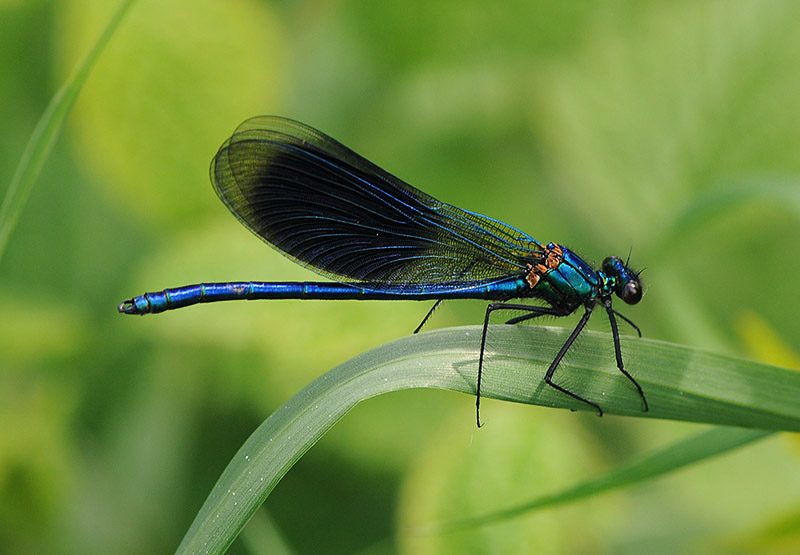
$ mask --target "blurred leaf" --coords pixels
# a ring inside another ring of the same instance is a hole
[[[59,136],[65,120],[99,56],[110,40],[131,4],[133,0],[122,0],[107,22],[100,35],[49,103],[36,126],[18,165],[0,208],[0,259],[4,252],[10,235],[14,228],[35,181]]]
[[[448,0],[434,3],[417,0],[400,4],[389,3],[349,2],[345,6],[355,20],[354,31],[374,45],[373,56],[396,70],[423,60],[428,64],[444,65],[454,60],[473,59],[504,63],[524,52],[528,59],[537,54],[552,56],[574,48],[576,41],[564,40],[568,37],[580,36],[598,8],[596,3],[585,1],[554,3],[545,0],[505,2],[499,11],[494,5],[474,0]]]
[[[47,380],[30,372],[27,367],[14,367],[15,362],[0,355],[0,368],[3,378],[0,384],[0,421],[2,425],[0,436],[0,490],[3,502],[0,506],[0,543],[4,551],[24,553],[37,550],[34,538],[39,538],[57,519],[62,504],[74,502],[75,490],[76,448],[70,441],[72,420],[79,402],[77,391],[63,387],[59,381]]]
[[[604,537],[620,523],[613,504],[605,509],[585,503],[579,507],[561,507],[554,511],[531,513],[516,519],[507,519],[492,526],[467,526],[442,534],[436,523],[459,521],[467,515],[486,514],[523,503],[533,496],[566,487],[585,476],[597,474],[607,463],[604,447],[582,425],[582,420],[542,409],[515,410],[514,406],[504,403],[489,403],[485,409],[491,430],[479,430],[468,424],[462,413],[437,424],[438,432],[420,449],[421,455],[409,471],[399,500],[398,545],[400,552],[410,554],[459,553],[491,554],[518,553],[577,553],[597,551]]]
[[[735,533],[732,538],[726,538],[721,546],[729,551],[737,550],[743,552],[761,552],[784,553],[797,552],[800,547],[800,509],[795,500],[795,505],[777,514],[769,514],[759,526],[747,533]],[[750,352],[760,360],[800,371],[800,356],[788,346],[774,329],[757,313],[746,310],[740,317],[736,325],[738,333]],[[800,458],[800,438],[796,434],[782,438],[793,449],[796,459]]]
[[[255,114],[277,111],[283,85],[287,50],[281,29],[268,4],[251,0],[220,2],[213,0],[175,0],[168,2],[140,0],[87,84],[86,90],[77,105],[70,129],[76,136],[78,152],[111,197],[141,218],[171,220],[218,204],[209,184],[208,165],[213,154],[238,123]],[[58,21],[57,50],[61,68],[69,64],[77,50],[109,9],[105,0],[72,0],[65,2]]]
[[[582,499],[615,489],[631,486],[721,454],[766,437],[775,433],[770,431],[733,428],[715,428],[679,441],[667,447],[625,463],[601,475],[568,488],[516,505],[508,503],[511,507],[496,512],[443,524],[432,528],[431,532],[444,532],[489,524],[523,515],[530,512]]]
[[[744,207],[768,205],[787,212],[800,223],[800,179],[752,178],[738,183],[731,182],[727,186],[702,193],[692,198],[687,207],[673,212],[671,226],[662,233],[660,244],[655,246],[655,255],[673,254],[690,239],[693,232],[726,213],[734,214],[741,213]],[[667,252],[657,252],[661,249]]]
[[[566,208],[603,232],[614,221],[614,234],[600,233],[607,247],[617,241],[626,246],[635,238],[634,250],[671,231],[670,218],[699,190],[752,175],[790,175],[800,172],[800,97],[796,93],[800,85],[800,74],[794,70],[800,47],[800,4],[789,1],[769,3],[713,1],[657,4],[632,23],[624,12],[611,11],[584,43],[584,48],[572,63],[553,66],[542,84],[544,101],[531,123],[543,131],[555,181]]]
[[[800,509],[796,508],[782,515],[749,535],[741,534],[734,534],[734,537],[721,542],[715,546],[717,552],[722,551],[732,553],[770,553],[777,554],[800,552]]]
[[[800,370],[800,356],[790,348],[772,328],[758,314],[751,311],[745,311],[740,317],[737,323],[738,333],[750,352],[760,360],[783,367]]]
[[[444,330],[408,337],[366,352],[315,380],[269,417],[244,444],[220,478],[183,541],[178,551],[209,550],[214,553],[224,551],[288,469],[334,424],[360,401],[390,391],[414,387],[441,388],[473,394],[475,385],[476,344],[481,332],[479,326]],[[591,331],[582,333],[580,349],[574,349],[560,367],[561,382],[591,399],[599,399],[606,412],[652,418],[666,418],[770,429],[800,430],[800,408],[795,401],[800,395],[800,373],[671,344],[643,339],[625,341],[623,346],[630,369],[647,393],[652,411],[642,414],[639,397],[607,356],[610,335]],[[491,328],[492,342],[497,351],[487,354],[488,367],[484,385],[486,397],[581,410],[588,408],[541,382],[552,356],[563,343],[570,331],[562,328],[496,326]]]
[[[277,555],[290,555],[295,552],[290,548],[278,527],[272,518],[266,511],[262,510],[257,512],[243,532],[242,537],[249,553],[259,553]]]
[[[87,342],[89,333],[84,316],[70,306],[51,300],[44,303],[27,297],[19,292],[14,293],[0,289],[0,304],[3,308],[3,317],[0,321],[0,360],[7,364],[18,364],[38,360],[45,360],[51,357],[74,355]]]

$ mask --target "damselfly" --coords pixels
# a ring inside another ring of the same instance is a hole
[[[568,248],[555,243],[542,244],[527,234],[497,220],[438,201],[383,170],[327,135],[294,120],[268,116],[247,120],[224,142],[211,163],[210,174],[217,195],[245,227],[283,254],[334,282],[254,282],[204,283],[144,294],[121,303],[118,310],[127,314],[157,313],[198,303],[240,299],[389,299],[437,301],[415,331],[419,330],[437,306],[445,299],[483,299],[492,301],[486,308],[480,347],[476,391],[476,413],[479,427],[480,392],[490,314],[497,311],[522,312],[505,323],[515,324],[542,316],[566,316],[583,307],[584,313],[543,377],[548,385],[596,409],[602,416],[602,407],[552,380],[558,365],[586,325],[595,306],[600,303],[609,317],[618,370],[635,386],[647,411],[648,405],[641,387],[623,365],[617,322],[618,316],[641,334],[638,327],[612,307],[612,294],[632,305],[640,301],[643,291],[639,275],[618,257],[607,257],[597,271]],[[544,305],[508,303],[513,299],[539,299]]]

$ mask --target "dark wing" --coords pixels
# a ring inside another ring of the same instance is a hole
[[[522,273],[527,261],[539,258],[542,246],[529,236],[498,221],[443,203],[405,183],[319,131],[295,121],[279,117],[263,116],[245,121],[220,148],[210,166],[211,178],[217,194],[229,209],[247,228],[287,256],[323,275],[338,281],[371,283],[374,288],[414,288],[495,281]]]

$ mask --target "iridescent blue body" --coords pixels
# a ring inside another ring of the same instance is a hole
[[[241,299],[365,299],[437,300],[420,327],[442,300],[471,298],[494,301],[487,306],[482,333],[476,394],[478,408],[489,315],[498,310],[521,312],[506,323],[518,323],[544,315],[563,316],[583,307],[585,313],[544,376],[546,383],[603,413],[595,403],[555,383],[552,378],[558,364],[586,324],[594,307],[599,303],[605,308],[611,325],[618,369],[635,385],[647,411],[647,403],[640,386],[623,367],[615,316],[634,324],[611,308],[613,294],[634,305],[642,298],[642,287],[638,276],[618,257],[605,258],[601,269],[595,270],[570,249],[555,243],[543,245],[525,233],[499,221],[436,200],[385,171],[319,131],[295,121],[278,117],[260,117],[245,121],[221,147],[211,163],[211,179],[218,196],[243,225],[282,254],[335,281],[327,282],[252,282],[206,283],[148,293],[120,303],[119,312],[130,314],[156,313],[199,303]],[[511,299],[541,299],[545,306],[508,303]]]
[[[465,285],[464,289],[450,288],[440,290],[433,286],[429,288],[420,288],[412,292],[401,288],[397,289],[387,288],[376,290],[365,284],[358,285],[326,282],[234,282],[200,284],[144,294],[131,300],[134,306],[122,312],[142,314],[157,313],[198,303],[242,299],[248,300],[283,299],[372,300],[431,300],[473,298],[498,300],[521,294],[528,285],[523,280],[517,279],[483,286],[473,284]]]

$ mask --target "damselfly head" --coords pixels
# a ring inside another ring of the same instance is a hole
[[[602,267],[603,271],[608,277],[613,279],[615,294],[625,302],[631,305],[637,304],[642,299],[643,289],[638,273],[632,271],[619,257],[613,256],[606,258],[603,262]]]

